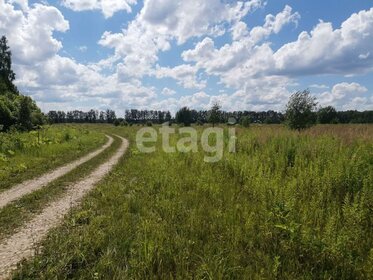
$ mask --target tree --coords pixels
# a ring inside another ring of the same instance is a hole
[[[104,111],[100,111],[99,116],[99,121],[100,123],[104,123],[106,118],[105,117],[105,112]]]
[[[32,124],[37,126],[41,126],[41,125],[45,124],[46,120],[45,115],[40,111],[35,111],[33,112],[32,112],[31,116]]]
[[[10,49],[8,45],[8,42],[5,36],[0,37],[0,81],[1,85],[0,91],[3,92],[7,90],[11,91],[13,93],[18,94],[18,91],[13,82],[15,79],[15,74],[11,68],[12,64],[11,57],[11,53]]]
[[[171,121],[171,117],[172,119],[171,114],[169,111],[168,111],[166,112],[165,121]]]
[[[309,90],[305,90],[303,91],[299,91],[291,95],[291,96],[286,107],[286,118],[287,124],[291,129],[295,129],[299,131],[303,129],[307,128],[311,126],[315,123],[315,111],[317,103],[316,98],[311,95]]]
[[[34,124],[39,124],[43,122],[44,118],[39,108],[37,107],[35,102],[29,97],[19,94],[19,93],[16,87],[13,83],[15,79],[15,74],[12,69],[11,52],[6,37],[2,36],[0,39],[0,122],[1,130],[7,130],[12,126],[25,130],[29,130],[33,128]]]
[[[119,126],[122,120],[121,118],[116,118],[118,119],[115,119],[113,123],[115,126]]]
[[[331,106],[326,106],[328,107],[321,108],[318,110],[317,115],[317,119],[320,124],[334,123],[337,122],[337,112],[335,108]]]
[[[112,123],[114,122],[116,118],[116,114],[115,111],[108,109],[106,111],[106,119],[108,123]]]
[[[33,126],[32,121],[32,100],[31,98],[26,96],[22,96],[21,99],[20,104],[19,115],[19,119],[20,127],[24,130],[28,130],[32,129]]]
[[[192,122],[192,118],[191,111],[188,107],[183,107],[177,112],[175,118],[177,123],[181,123],[185,125],[185,126],[189,126]]]
[[[6,96],[4,96],[0,95],[0,131],[7,131],[10,127],[16,123],[17,119],[17,109],[16,105],[11,99]]]
[[[91,109],[88,113],[87,111],[87,116],[89,124],[90,123],[95,123],[97,119],[98,112],[94,111],[96,110]]]
[[[243,116],[240,120],[240,124],[244,127],[249,127],[251,122],[250,117],[248,116]]]
[[[221,120],[221,114],[220,110],[221,108],[220,104],[216,102],[217,103],[214,103],[209,113],[208,122],[213,124],[213,128],[215,125],[215,124],[220,122]]]

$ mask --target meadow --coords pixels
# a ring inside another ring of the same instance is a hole
[[[105,135],[101,132],[89,129],[87,125],[76,126],[72,125],[56,125],[54,126],[44,126],[40,131],[4,133],[0,133],[0,191],[6,189],[15,184],[37,176],[49,170],[80,157],[101,146],[106,140]]]
[[[205,154],[201,149],[196,153],[164,153],[159,138],[155,153],[148,154],[140,153],[134,142],[137,126],[117,128],[97,125],[93,130],[125,136],[131,143],[130,149],[120,163],[84,200],[81,206],[71,212],[60,227],[52,230],[34,259],[22,263],[14,275],[14,279],[373,279],[373,125],[320,125],[299,133],[277,125],[252,126],[248,128],[237,127],[237,139],[236,154],[226,151],[222,160],[215,163],[207,163],[202,160]],[[170,141],[174,143],[182,136],[176,133]]]

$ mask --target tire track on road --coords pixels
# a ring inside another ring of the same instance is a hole
[[[12,202],[28,194],[40,189],[44,187],[53,181],[63,176],[73,170],[77,167],[85,163],[98,155],[111,146],[114,140],[111,136],[105,135],[109,139],[102,147],[95,151],[90,153],[83,157],[70,163],[60,167],[52,171],[42,175],[37,178],[25,181],[15,186],[8,190],[4,191],[0,193],[0,209]]]
[[[13,235],[0,243],[0,279],[6,279],[10,276],[12,271],[21,260],[32,257],[34,255],[36,247],[46,236],[49,230],[59,225],[66,214],[70,211],[72,207],[77,206],[86,193],[94,188],[94,186],[108,174],[119,161],[124,154],[128,147],[128,141],[120,136],[116,136],[122,140],[122,144],[115,154],[106,162],[97,167],[93,172],[84,178],[68,187],[67,193],[59,199],[49,204],[43,209],[41,213],[36,216]]]

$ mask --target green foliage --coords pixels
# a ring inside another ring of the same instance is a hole
[[[46,118],[42,112],[41,113],[40,109],[36,109],[32,111],[31,116],[31,120],[32,124],[36,126],[36,127],[40,127],[42,125],[46,123]]]
[[[109,123],[114,123],[114,122],[116,119],[117,118],[116,115],[115,111],[108,109],[106,111],[106,121]]]
[[[0,95],[0,125],[2,125],[2,131],[8,131],[12,126],[16,129],[27,131],[32,129],[36,126],[41,125],[45,123],[45,119],[42,113],[33,100],[29,97],[21,95],[15,95],[7,93],[9,94]]]
[[[240,123],[242,126],[247,128],[248,127],[249,127],[251,122],[250,117],[246,116],[243,116],[242,118],[241,116]]]
[[[192,115],[191,110],[187,107],[182,107],[176,114],[175,119],[178,124],[182,124],[189,127],[192,122]]]
[[[221,105],[220,107],[219,103],[214,103],[211,109],[208,114],[208,122],[213,124],[213,126],[221,121],[221,111],[220,113]]]
[[[17,108],[18,110],[16,103],[12,101],[12,99],[5,95],[0,95],[0,123],[1,127],[0,131],[4,130],[5,131],[9,129],[9,128],[17,122]]]
[[[317,113],[317,117],[318,123],[324,124],[333,123],[338,123],[337,112],[334,107],[330,106],[326,106],[328,107],[320,108]]]
[[[18,93],[17,89],[14,85],[13,82],[15,79],[15,74],[12,70],[12,67],[11,52],[9,48],[7,40],[5,36],[0,37],[0,95],[5,91],[10,91],[16,94]]]
[[[116,126],[119,126],[121,122],[121,119],[119,118],[115,120],[114,120],[113,124]]]
[[[127,126],[129,125],[127,121],[123,118],[118,118],[114,120],[113,124],[116,126]]]
[[[249,130],[237,128],[237,154],[225,153],[222,161],[210,165],[203,161],[204,153],[163,153],[160,138],[154,154],[141,154],[134,145],[113,172],[87,198],[81,208],[75,210],[61,227],[51,233],[42,250],[33,260],[23,264],[13,279],[51,279],[60,276],[71,279],[313,279],[371,279],[373,259],[373,195],[372,148],[373,130],[371,126],[317,126],[301,134],[276,126],[254,126]],[[124,128],[112,128],[115,133],[125,136],[133,143],[138,126]],[[175,143],[181,136],[175,134],[170,143]]]
[[[40,110],[31,98],[19,94],[17,89],[13,83],[15,75],[11,68],[11,52],[8,47],[6,38],[3,36],[0,40],[0,131],[7,131],[13,127],[14,129],[27,130],[33,129],[35,125],[42,125],[44,122],[44,118]]]
[[[19,121],[21,128],[27,131],[32,129],[33,126],[32,121],[32,100],[30,97],[22,96],[20,102],[19,117]]]
[[[311,96],[309,90],[304,90],[303,92],[299,91],[293,94],[290,98],[288,103],[286,107],[286,120],[289,128],[293,129],[300,130],[307,128],[315,124],[315,114],[314,112],[317,104],[315,97]]]

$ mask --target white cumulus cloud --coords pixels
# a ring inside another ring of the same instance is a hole
[[[129,13],[132,12],[131,5],[135,5],[137,2],[137,0],[63,0],[62,3],[65,7],[72,9],[74,11],[100,10],[107,19],[113,16],[113,14],[119,11],[125,11]]]
[[[369,10],[365,10],[353,14],[345,21],[344,21],[339,29],[333,29],[332,23],[321,22],[309,33],[305,31],[300,34],[297,41],[286,44],[279,49],[274,55],[276,62],[276,67],[278,72],[286,75],[307,75],[328,73],[329,74],[350,74],[359,73],[371,70],[373,66],[373,58],[369,55],[373,48],[373,7]]]
[[[327,91],[319,95],[319,100],[321,105],[324,106],[332,105],[338,109],[347,110],[353,109],[354,110],[370,110],[373,106],[373,100],[369,98],[368,89],[358,83],[354,82],[350,83],[343,82],[334,85],[331,91]]]

